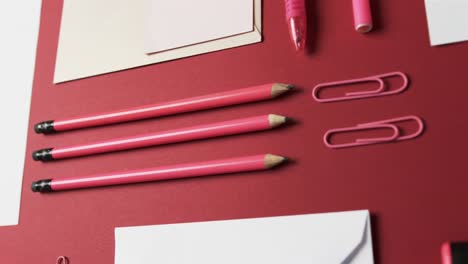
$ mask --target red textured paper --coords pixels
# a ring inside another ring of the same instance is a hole
[[[362,209],[370,209],[373,214],[372,225],[376,262],[381,264],[440,263],[439,248],[443,241],[468,239],[467,185],[468,107],[468,43],[430,48],[423,1],[372,1],[375,31],[364,35],[355,32],[353,25],[352,1],[309,1],[309,52],[306,56],[296,53],[291,45],[284,17],[284,1],[268,1],[263,2],[264,42],[257,44],[56,85],[52,84],[62,5],[61,0],[48,0],[43,5],[28,141],[20,220],[20,226],[0,228],[0,254],[3,264],[53,263],[59,255],[67,255],[73,263],[114,263],[114,227],[284,215]],[[194,96],[276,81],[297,84],[301,91],[278,100],[188,114],[47,136],[33,134],[33,123],[53,118],[61,118]],[[275,171],[231,175],[67,192],[45,195],[30,192],[30,185],[33,180],[133,169],[262,153],[269,152],[290,157],[294,162]],[[115,137],[120,137],[269,113],[285,114],[296,119],[297,123],[289,127],[251,134],[163,146],[49,163],[33,162],[29,155],[32,151],[40,148],[84,143]],[[401,116],[415,113],[426,120],[427,130],[421,138],[411,141],[344,150],[329,150],[322,144],[322,136],[327,129]],[[409,90],[398,96],[331,104],[318,104],[311,99],[310,92],[317,83],[379,74],[398,70],[408,73],[411,82]]]

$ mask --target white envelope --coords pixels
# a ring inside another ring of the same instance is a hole
[[[441,45],[446,44],[464,41],[468,41],[468,0],[425,0],[426,11],[428,23],[431,46]]]
[[[42,0],[28,0],[26,1],[0,1],[0,34],[2,38],[0,45],[0,70],[1,74],[0,85],[4,91],[0,99],[0,119],[9,126],[1,131],[0,145],[9,151],[1,151],[0,156],[2,171],[1,180],[4,187],[0,193],[0,226],[18,225],[19,219],[22,186],[24,162],[26,157],[30,159],[30,155],[26,156],[26,145],[29,128],[28,123],[36,57],[36,49],[39,30]]]
[[[369,211],[351,211],[347,212],[301,215],[208,222],[115,228],[115,264],[144,264],[148,263],[169,264],[246,264],[250,263],[261,264],[374,264]]]
[[[252,0],[254,4],[254,24],[253,31],[237,35],[209,41],[170,50],[149,55],[145,53],[145,20],[148,10],[148,0],[64,0],[59,40],[54,77],[54,83],[58,83],[102,74],[191,56],[255,43],[262,41],[262,0]]]

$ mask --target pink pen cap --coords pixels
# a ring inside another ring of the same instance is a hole
[[[293,43],[297,51],[300,51],[305,49],[307,33],[307,20],[306,7],[305,0],[285,0],[286,18],[287,22],[289,26],[290,35]]]
[[[366,33],[372,30],[373,26],[372,16],[370,4],[370,0],[353,0],[354,23],[354,24],[356,32],[357,31],[361,33]]]

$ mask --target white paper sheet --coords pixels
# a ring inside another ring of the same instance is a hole
[[[464,41],[468,41],[468,0],[425,0],[426,10],[429,29],[430,41],[432,46],[440,45]]]
[[[41,0],[27,0],[23,1],[0,1],[0,35],[2,39],[0,43],[0,86],[3,90],[0,100],[0,120],[7,125],[6,129],[2,129],[0,140],[0,145],[9,151],[0,151],[0,158],[2,166],[1,182],[4,187],[0,193],[0,226],[18,225],[19,216],[22,182],[28,126],[29,111],[32,86],[41,7]]]
[[[116,228],[115,233],[115,264],[144,264],[148,263],[169,264],[221,264],[257,263],[280,264],[290,263],[299,264],[373,264],[373,255],[369,211],[352,211],[347,212],[277,217],[179,224],[134,227]]]
[[[253,7],[253,0],[173,0],[169,1],[165,0],[146,0],[150,2],[146,21],[145,48],[145,53],[153,53],[177,48],[248,32],[253,30],[254,18]]]
[[[148,9],[149,0],[140,0],[136,1],[124,0],[64,0],[54,79],[54,83],[58,83],[132,68],[196,55],[260,42],[262,38],[261,33],[261,10],[262,0],[254,0],[254,30],[250,32],[192,45],[149,55],[145,54],[145,19]]]

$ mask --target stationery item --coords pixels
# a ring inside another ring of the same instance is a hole
[[[193,39],[219,23],[226,29],[227,20],[211,22],[184,37],[195,44],[159,52],[149,55],[145,53],[145,24],[145,20],[152,20],[151,12],[155,12],[151,6],[153,0],[140,1],[106,0],[68,0],[63,2],[63,8],[56,63],[54,78],[54,83],[58,83],[127,69],[206,53],[260,42],[262,38],[262,0],[251,0],[253,8],[253,23],[251,31],[221,38],[199,42],[202,38]],[[180,16],[183,6],[176,10],[166,10],[171,19],[163,22],[172,37],[178,34],[172,30],[177,24],[177,28],[189,27],[192,22],[214,15],[213,10],[225,13],[232,4],[226,6],[227,0],[217,1],[213,5],[211,1],[194,1],[184,0],[184,3],[197,4],[191,12],[183,11],[188,16]],[[227,18],[236,17],[228,23],[237,23],[245,17],[246,11],[239,15],[236,10],[228,10],[236,13],[230,14]],[[164,7],[172,6],[181,1],[165,1]],[[235,31],[223,32],[226,36]],[[165,12],[165,10],[157,11],[156,12]]]
[[[428,23],[430,40],[431,46],[442,45],[464,41],[468,41],[468,1],[464,0],[425,0],[425,4]]]
[[[291,263],[298,264],[336,264],[340,263],[353,264],[374,264],[373,257],[370,216],[368,210],[346,212],[300,215],[192,223],[145,226],[123,227],[115,229],[115,264],[136,264],[149,263],[172,264],[220,264],[258,263],[279,264]]]
[[[286,17],[290,32],[290,36],[295,47],[297,51],[303,50],[305,49],[307,33],[307,20],[306,7],[305,0],[285,0]]]
[[[58,264],[69,264],[69,261],[67,257],[65,256],[60,256],[59,258],[58,256],[57,263]]]
[[[468,242],[447,242],[442,245],[441,250],[442,260],[442,264],[464,264],[468,263]]]
[[[316,101],[321,103],[334,102],[368,98],[385,96],[397,94],[402,92],[407,89],[409,83],[408,78],[403,72],[391,72],[387,73],[378,75],[355,79],[333,82],[322,83],[315,86],[312,92],[312,96]],[[375,82],[379,84],[379,87],[375,90],[368,91],[350,92],[344,94],[346,95],[339,97],[325,98],[321,98],[319,95],[323,89],[335,87],[345,87],[356,84],[362,83],[366,83],[369,82]],[[389,78],[392,77],[401,77],[403,82],[401,86],[397,89],[388,90],[385,83],[385,78]]]
[[[35,0],[28,0],[24,1],[0,1],[0,34],[2,38],[0,45],[0,69],[1,73],[0,84],[4,91],[0,99],[0,117],[9,128],[3,130],[0,139],[0,144],[5,148],[9,148],[8,152],[3,151],[0,155],[2,163],[2,173],[1,180],[6,188],[0,192],[0,226],[6,226],[17,225],[19,220],[21,194],[24,162],[25,158],[29,115],[35,63],[37,41],[39,29],[41,8],[41,1]]]
[[[197,126],[153,133],[123,138],[109,140],[87,144],[68,147],[56,148],[49,148],[36,151],[33,154],[33,159],[37,161],[46,161],[77,157],[138,148],[181,142],[218,137],[271,129],[281,125],[286,122],[286,117],[277,115],[270,114],[241,119],[226,121],[218,123],[201,125]]]
[[[149,3],[148,13],[146,17],[145,52],[149,54],[173,49],[240,34],[253,31],[253,0],[196,0],[198,1],[188,0],[166,1],[164,0],[147,0]]]
[[[372,15],[370,3],[370,0],[353,0],[354,25],[356,31],[362,33],[366,33],[372,30],[373,26]]]
[[[148,182],[166,180],[186,178],[243,172],[265,170],[270,169],[282,163],[286,160],[284,157],[268,154],[203,162],[152,168],[135,171],[96,175],[80,177],[41,180],[34,182],[31,187],[33,192],[51,192],[77,189],[98,187],[127,184]]]
[[[378,121],[367,123],[359,124],[353,127],[340,128],[336,129],[331,129],[326,132],[323,138],[325,145],[330,148],[337,149],[341,148],[361,146],[384,143],[396,142],[400,141],[413,139],[419,136],[423,133],[424,129],[424,123],[422,119],[413,115]],[[354,142],[335,144],[337,143],[331,143],[330,139],[334,135],[338,133],[353,132],[365,130],[369,130],[372,129],[389,129],[392,133],[390,136],[375,138],[356,139]],[[402,133],[396,123],[404,122],[406,121],[414,121],[417,123],[418,127],[416,131],[412,133],[407,135]]]
[[[232,105],[264,100],[275,98],[288,91],[294,87],[292,85],[273,83],[261,85],[235,90],[190,98],[168,102],[125,109],[104,113],[89,115],[75,118],[50,121],[46,121],[36,124],[35,129],[36,133],[42,133],[46,134],[76,129],[106,125],[157,117],[165,116],[182,113],[215,108]]]

